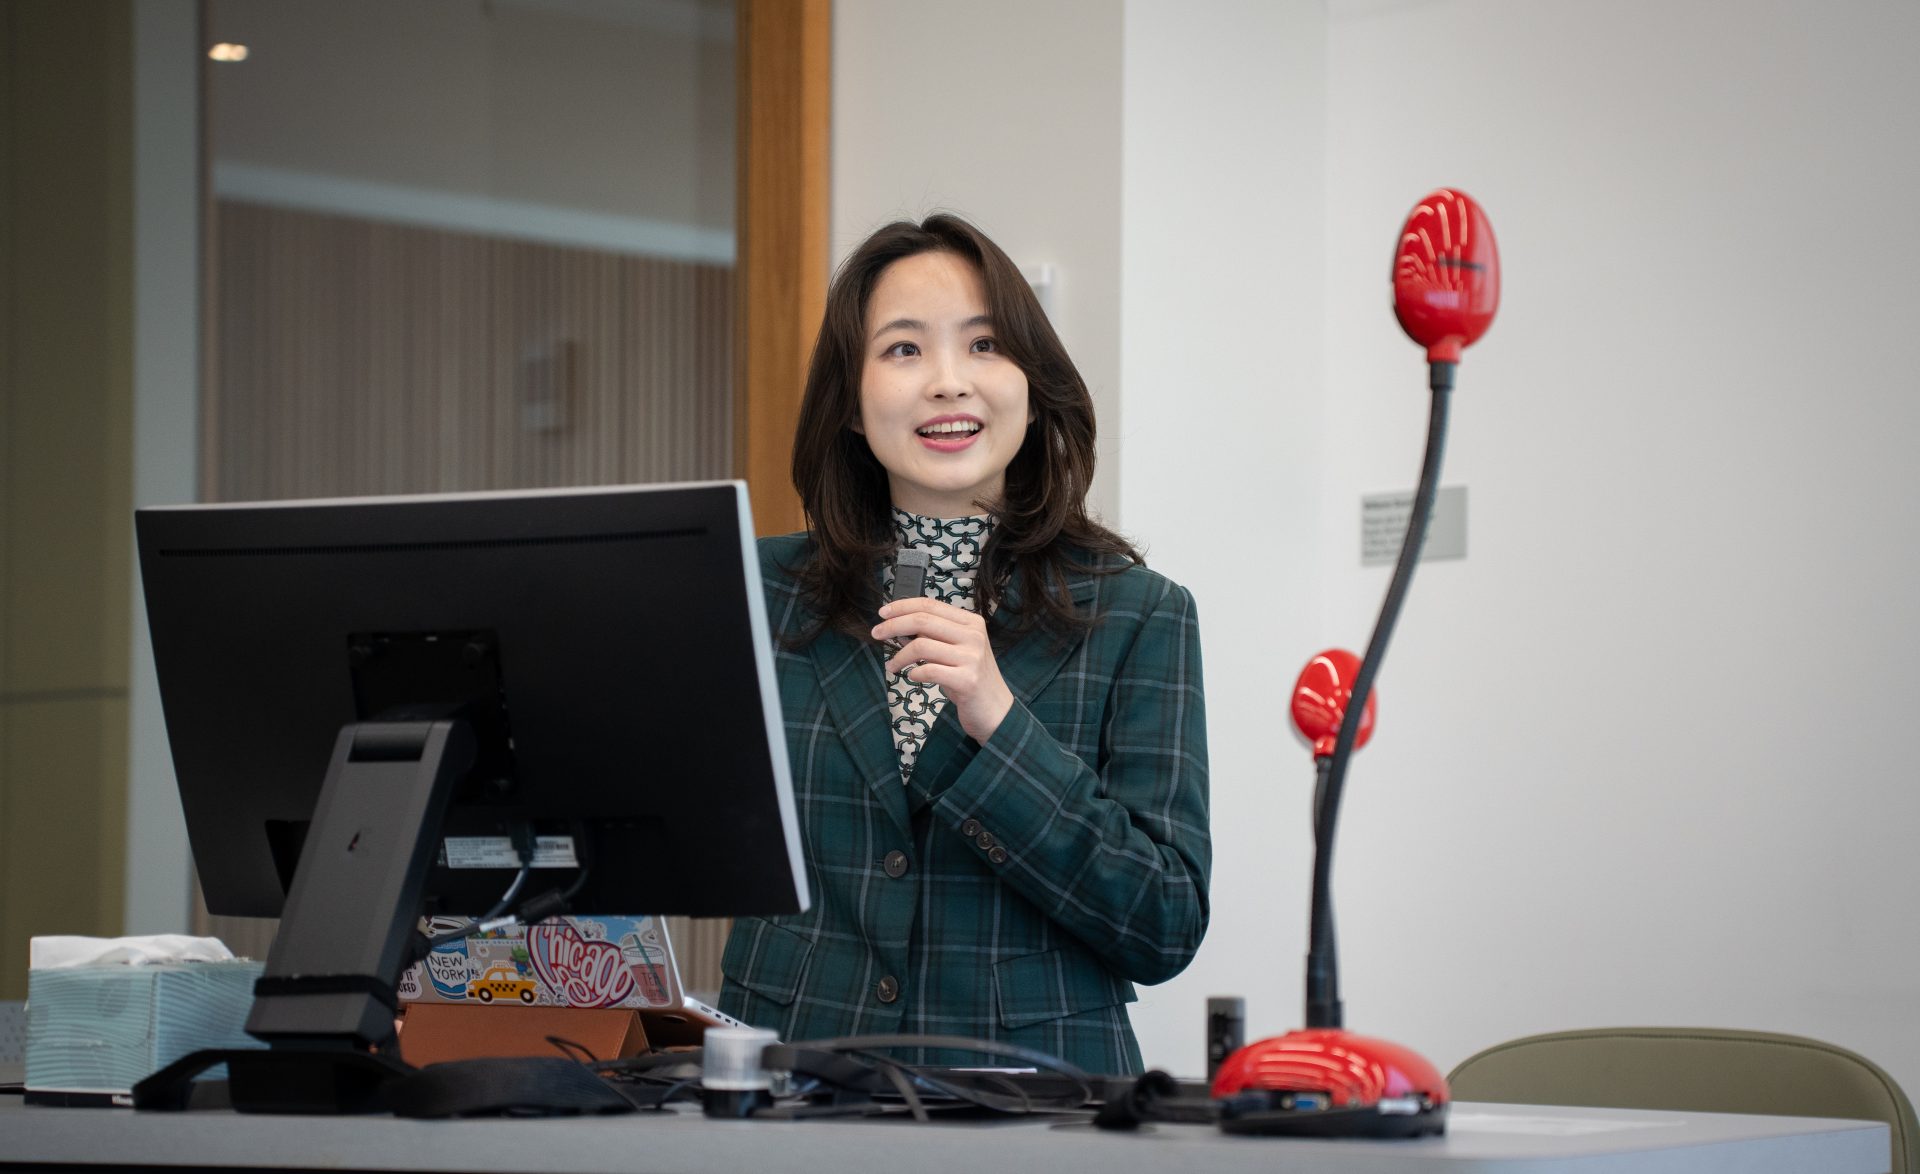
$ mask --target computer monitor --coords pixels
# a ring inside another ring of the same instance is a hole
[[[418,946],[415,922],[422,913],[482,913],[508,889],[529,832],[539,836],[541,862],[522,896],[564,885],[574,908],[710,916],[795,913],[809,904],[746,487],[732,482],[145,508],[136,512],[138,548],[162,703],[196,867],[211,912],[283,917],[247,1029],[275,1046],[381,1052],[392,1040],[392,987]]]

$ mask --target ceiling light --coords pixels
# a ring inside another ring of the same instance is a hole
[[[223,42],[211,46],[208,52],[209,58],[215,61],[226,62],[238,62],[246,60],[249,54],[247,46],[243,44]]]

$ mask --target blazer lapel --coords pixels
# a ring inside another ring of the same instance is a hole
[[[1003,678],[1020,704],[1029,704],[1057,676],[1062,666],[1086,638],[1083,630],[1061,639],[1043,630],[1031,630],[1008,647],[995,647],[995,658]],[[913,806],[922,806],[944,790],[972,759],[975,747],[948,706],[943,708],[920,755],[911,782]],[[1097,575],[1077,571],[1067,576],[1070,594],[1078,610],[1085,614],[1097,599]],[[1020,601],[1017,581],[1010,581],[1000,607],[1011,617],[1019,615]]]
[[[909,816],[900,771],[900,761],[894,745],[878,647],[869,641],[857,641],[841,632],[823,631],[809,647],[827,708],[859,773],[902,832],[910,832]]]
[[[1028,632],[1009,647],[995,647],[995,656],[1002,676],[1017,699],[1024,704],[1030,703],[1057,674],[1064,663],[1085,638],[1084,629],[1062,639],[1040,628]],[[1077,610],[1085,616],[1097,593],[1097,579],[1092,573],[1074,572],[1068,576],[1067,585]],[[1009,582],[1002,607],[1013,616],[1019,616],[1022,603],[1017,579]]]

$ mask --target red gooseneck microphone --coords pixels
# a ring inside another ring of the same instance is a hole
[[[1438,189],[1416,205],[1402,229],[1395,257],[1392,282],[1395,314],[1405,333],[1426,349],[1429,362],[1457,363],[1462,349],[1478,340],[1491,324],[1498,307],[1500,286],[1497,247],[1484,211],[1468,195],[1451,189]]]
[[[1449,1094],[1445,1079],[1430,1062],[1402,1045],[1345,1031],[1338,982],[1331,899],[1331,859],[1339,804],[1350,754],[1371,737],[1376,709],[1372,686],[1396,622],[1430,521],[1444,446],[1448,403],[1461,350],[1485,334],[1499,303],[1498,254],[1486,215],[1468,195],[1442,188],[1421,199],[1403,225],[1392,273],[1395,314],[1407,334],[1426,350],[1432,403],[1427,445],[1408,529],[1364,660],[1336,648],[1313,657],[1297,680],[1291,709],[1296,725],[1312,745],[1316,768],[1314,808],[1315,859],[1306,983],[1306,1028],[1246,1045],[1222,1063],[1211,1089],[1227,1132],[1278,1135],[1408,1137],[1444,1133]]]

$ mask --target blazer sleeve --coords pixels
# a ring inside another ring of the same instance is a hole
[[[1065,747],[1019,700],[998,728],[935,802],[934,817],[968,840],[988,867],[1094,952],[1114,971],[1137,983],[1159,983],[1182,971],[1197,950],[1207,925],[1210,858],[1207,751],[1199,636],[1194,603],[1186,589],[1161,579],[1166,589],[1154,603],[1115,671],[1101,733],[1098,771]],[[1088,640],[1112,637],[1097,628]]]

